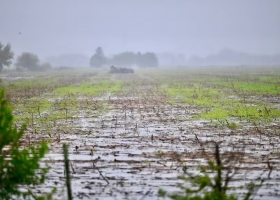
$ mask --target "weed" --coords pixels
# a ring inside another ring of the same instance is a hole
[[[179,179],[191,183],[192,187],[187,187],[182,184],[179,184],[179,188],[184,191],[181,193],[168,194],[164,189],[159,189],[158,194],[161,197],[165,197],[167,196],[175,200],[233,200],[237,200],[237,196],[234,194],[227,194],[229,189],[228,185],[232,178],[234,173],[230,174],[230,171],[227,171],[226,176],[223,176],[223,172],[225,169],[221,161],[220,157],[220,153],[218,144],[215,144],[215,162],[211,160],[208,163],[208,167],[200,167],[201,173],[195,176],[185,177],[187,176],[179,176]],[[248,190],[246,194],[243,199],[246,200],[250,199],[251,196],[255,194],[257,190],[262,186],[263,180],[261,180],[261,183],[257,185],[252,182],[246,186],[247,190]],[[213,178],[210,174],[215,172],[215,176]],[[187,173],[185,169],[185,173]]]

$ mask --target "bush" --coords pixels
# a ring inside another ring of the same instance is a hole
[[[46,62],[46,63],[41,64],[39,68],[40,71],[47,71],[52,69],[52,67],[50,63]]]

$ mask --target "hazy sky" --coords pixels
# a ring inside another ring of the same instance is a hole
[[[53,55],[58,55],[66,53],[79,53],[87,55],[92,55],[97,47],[101,46],[107,55],[129,50],[134,51],[172,52],[184,54],[188,57],[194,54],[203,55],[216,52],[224,48],[231,48],[238,51],[261,54],[280,54],[280,0],[149,0],[0,0],[0,43],[11,43],[13,49],[17,55],[24,51],[36,53],[42,58]]]

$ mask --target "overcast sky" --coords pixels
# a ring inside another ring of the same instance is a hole
[[[150,51],[159,53],[164,52],[184,53],[187,57],[195,54],[202,56],[219,51],[224,48],[229,48],[239,51],[260,54],[280,54],[280,0],[159,0],[30,0],[0,0],[0,42],[5,44],[10,42],[16,55],[25,51],[36,53],[43,58],[49,56],[70,53],[77,53],[84,54],[89,56],[93,54],[98,46],[102,47],[106,55],[127,51],[139,51],[143,52]]]

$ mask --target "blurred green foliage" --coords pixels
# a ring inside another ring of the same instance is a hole
[[[0,89],[0,178],[0,199],[9,199],[17,197],[15,196],[26,198],[31,195],[34,199],[34,196],[30,190],[27,191],[21,190],[24,185],[35,185],[44,183],[46,172],[47,174],[48,168],[46,167],[41,167],[39,162],[44,156],[48,150],[48,146],[44,142],[35,146],[23,147],[20,144],[20,140],[24,134],[25,126],[24,124],[20,130],[19,130],[14,126],[13,121],[12,109],[10,107],[8,102],[5,98],[4,89]]]

